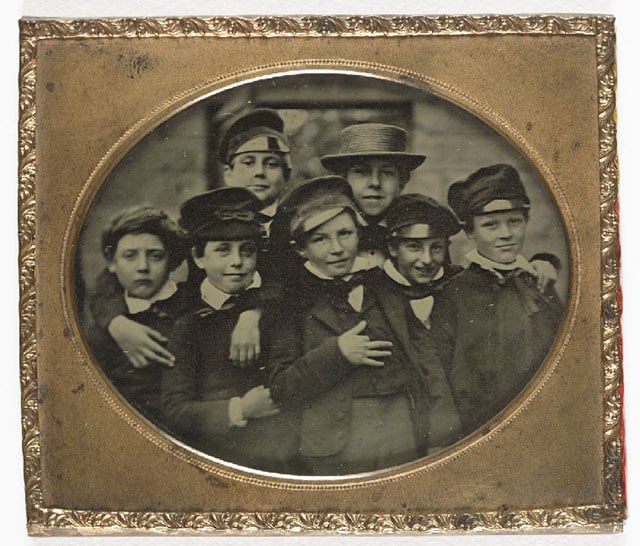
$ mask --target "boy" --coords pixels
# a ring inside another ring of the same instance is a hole
[[[407,152],[407,132],[399,127],[377,123],[363,123],[349,126],[343,129],[340,134],[340,149],[338,153],[322,156],[321,161],[323,166],[332,172],[345,178],[351,186],[356,204],[366,223],[360,230],[361,234],[359,255],[369,261],[370,267],[381,266],[387,256],[386,234],[387,236],[386,212],[394,198],[401,193],[409,179],[411,172],[423,163],[427,156]]]
[[[103,232],[102,248],[107,264],[105,275],[121,288],[119,303],[124,310],[124,316],[153,333],[160,348],[164,349],[163,344],[175,321],[190,305],[189,298],[183,289],[179,289],[168,276],[184,260],[188,248],[185,233],[161,210],[154,207],[143,205],[126,210],[114,217]],[[161,415],[160,397],[162,364],[152,360],[152,354],[148,354],[149,360],[134,360],[132,365],[119,347],[104,329],[95,326],[90,330],[89,342],[95,356],[107,375],[128,401],[149,417],[156,419]]]
[[[460,226],[453,213],[430,198],[420,194],[405,194],[395,199],[388,210],[387,219],[389,232],[388,245],[390,258],[385,261],[382,268],[384,273],[374,288],[389,323],[400,329],[403,322],[420,324],[413,330],[423,330],[422,334],[429,337],[431,311],[438,294],[451,278],[460,272],[461,268],[450,263],[449,254],[449,238],[460,230]],[[429,423],[429,453],[433,453],[459,439],[460,423],[447,378],[439,361],[433,360],[429,366],[429,388],[430,406],[426,418]]]
[[[287,248],[287,240],[282,241],[276,234],[284,231],[275,227],[274,244],[269,244],[271,229],[281,195],[291,174],[289,147],[284,132],[284,121],[274,110],[256,109],[235,116],[224,126],[217,156],[223,167],[223,182],[225,186],[246,188],[256,195],[260,202],[260,210],[256,216],[261,225],[261,241],[258,264],[258,269],[276,293],[273,297],[277,297],[280,288],[272,280],[278,276],[282,257],[278,249]],[[154,332],[127,318],[123,307],[120,303],[121,291],[118,285],[110,282],[110,278],[104,276],[98,279],[95,293],[90,300],[90,306],[97,323],[107,331],[125,351],[132,363],[157,361],[170,366],[174,357],[158,341],[163,339],[158,332]],[[242,318],[230,349],[232,359],[240,366],[251,364],[253,354],[261,350],[257,328],[259,317],[258,313],[247,313]],[[189,259],[189,277],[184,287],[193,291],[197,299],[199,286],[205,276]],[[264,299],[269,299],[267,292],[263,289]]]
[[[287,199],[286,206],[294,211],[290,229],[298,252],[304,261],[304,284],[299,294],[291,290],[292,301],[296,306],[282,322],[271,353],[272,374],[271,389],[274,400],[282,407],[302,410],[299,451],[300,473],[316,475],[340,475],[381,469],[413,460],[426,452],[428,440],[428,422],[425,418],[429,402],[426,392],[430,365],[437,357],[424,329],[416,322],[407,322],[401,310],[392,324],[371,287],[380,270],[367,270],[366,260],[358,257],[358,213],[349,184],[341,177],[329,176],[309,181],[296,188]]]
[[[388,257],[387,237],[388,233],[387,215],[388,209],[395,198],[399,196],[409,180],[412,171],[419,167],[425,160],[427,156],[407,152],[407,132],[399,127],[377,123],[363,123],[349,126],[343,129],[340,134],[341,143],[339,152],[321,157],[321,163],[330,171],[346,178],[353,190],[355,202],[365,221],[365,225],[360,227],[360,242],[359,255],[367,259],[370,267],[381,267]],[[549,283],[553,284],[557,276],[557,264],[553,258],[547,255],[540,255],[532,261],[532,265],[538,272],[539,285],[541,290]]]
[[[259,199],[261,207],[256,216],[260,224],[262,236],[257,266],[264,282],[260,295],[262,308],[281,296],[283,277],[287,276],[286,265],[288,261],[289,245],[286,222],[279,210],[279,204],[291,175],[290,147],[284,131],[284,121],[276,111],[268,108],[257,108],[236,115],[223,125],[221,138],[217,152],[218,159],[223,167],[223,182],[226,187],[242,187],[248,189]],[[257,310],[242,314],[233,336],[229,354],[237,366],[250,365],[261,346],[258,325],[261,312]],[[196,271],[194,278],[201,279]]]
[[[563,316],[562,306],[553,289],[538,291],[536,272],[520,253],[525,241],[530,201],[517,171],[511,165],[499,164],[477,170],[464,181],[454,183],[449,189],[448,202],[460,220],[468,237],[475,242],[477,248],[466,254],[471,266],[450,281],[436,299],[431,319],[431,329],[448,376],[461,417],[464,435],[472,432],[502,410],[524,387],[539,367],[553,342]]]
[[[388,211],[387,217],[389,229],[388,242],[388,251],[390,258],[384,262],[383,267],[387,279],[391,280],[409,299],[415,314],[426,328],[430,328],[430,312],[433,305],[433,296],[454,276],[460,272],[463,268],[451,264],[449,254],[450,237],[460,231],[460,226],[454,214],[431,198],[420,194],[404,194],[394,200]]]
[[[271,220],[275,216],[277,208],[291,174],[290,149],[284,130],[284,122],[276,111],[264,108],[259,108],[236,116],[222,129],[223,133],[218,150],[218,159],[223,166],[224,185],[230,187],[243,187],[249,189],[260,200],[261,208],[258,215],[258,219],[268,233]]]
[[[263,470],[284,471],[296,430],[286,414],[279,415],[264,385],[267,379],[265,368],[258,365],[240,368],[233,365],[228,358],[231,336],[241,313],[251,307],[255,301],[251,293],[260,286],[261,280],[256,268],[261,230],[256,217],[262,203],[249,191],[243,188],[221,188],[193,197],[184,203],[181,210],[181,224],[189,233],[193,241],[192,255],[195,265],[207,274],[199,288],[201,299],[197,307],[177,321],[170,339],[169,349],[175,356],[175,365],[164,374],[162,398],[167,422],[172,431],[199,450],[231,462]],[[260,324],[262,334],[268,339],[274,317],[266,309]]]

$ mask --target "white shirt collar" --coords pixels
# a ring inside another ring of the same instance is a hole
[[[468,252],[464,257],[469,261],[478,265],[482,268],[495,274],[498,278],[502,279],[504,278],[500,271],[512,271],[516,269],[521,269],[530,273],[535,276],[537,276],[535,271],[529,262],[521,255],[517,255],[513,262],[505,264],[494,261],[481,255],[476,248]]]
[[[421,298],[415,298],[408,301],[414,314],[428,330],[430,327],[430,317],[434,304],[434,300],[433,296],[428,296]],[[393,280],[399,284],[405,286],[411,286],[410,282],[399,272],[391,260],[387,259],[383,265],[384,272]],[[436,280],[443,277],[445,268],[441,267],[432,280]]]
[[[235,294],[230,294],[221,290],[211,283],[209,279],[205,278],[200,287],[200,292],[202,300],[215,310],[219,311],[228,300],[241,293]],[[246,289],[257,288],[261,286],[261,278],[258,272],[255,272],[252,283]]]
[[[277,200],[266,207],[260,210],[259,212],[264,215],[269,217],[272,218],[275,216],[279,204]]]
[[[433,296],[428,296],[423,298],[410,300],[410,305],[414,314],[427,329],[430,329],[430,315],[432,311],[434,304],[434,300]]]
[[[125,291],[125,300],[129,313],[134,314],[148,310],[155,302],[169,299],[177,290],[177,286],[175,282],[171,280],[167,280],[163,286],[150,298],[146,299],[130,296]]]
[[[364,293],[364,289],[362,285],[358,285],[350,290],[348,297],[348,302],[355,311],[360,312],[362,308]],[[328,280],[333,280],[335,279],[323,273],[307,260],[304,265],[307,270],[315,276],[321,279]],[[369,269],[367,260],[357,256],[352,267],[351,273]],[[343,278],[348,281],[352,275],[348,275]]]
[[[364,287],[361,285],[359,285],[350,290],[348,297],[348,301],[351,306],[355,311],[360,312],[362,308],[363,301],[364,295]]]

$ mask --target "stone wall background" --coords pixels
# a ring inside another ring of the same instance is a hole
[[[86,218],[80,239],[78,271],[85,289],[91,290],[97,276],[105,264],[100,251],[100,233],[111,216],[123,208],[145,202],[161,207],[177,219],[180,205],[185,199],[219,184],[219,168],[215,156],[220,123],[237,112],[250,106],[267,106],[277,109],[285,120],[285,130],[291,139],[293,170],[291,186],[307,178],[327,174],[319,162],[320,156],[339,149],[338,132],[345,126],[355,122],[376,121],[400,125],[409,131],[410,152],[426,154],[427,160],[414,172],[405,192],[424,192],[445,205],[448,186],[481,167],[497,163],[511,163],[520,173],[531,199],[531,212],[524,255],[528,257],[537,252],[553,252],[568,266],[567,247],[561,218],[546,184],[513,145],[472,114],[424,90],[370,77],[338,74],[303,74],[262,80],[219,93],[203,100],[178,113],[150,133],[135,145],[105,180]],[[464,256],[471,244],[461,232],[453,238],[451,252],[454,263],[465,265]],[[564,267],[557,285],[561,297],[566,298],[569,267]],[[186,272],[181,268],[175,273],[179,280]]]

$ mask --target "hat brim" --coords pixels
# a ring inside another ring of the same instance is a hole
[[[341,171],[345,164],[349,164],[358,158],[389,158],[403,162],[409,170],[414,170],[425,161],[426,156],[418,154],[410,154],[403,152],[356,152],[358,153],[337,154],[322,156],[321,161],[322,165],[329,170],[335,173]]]
[[[296,225],[292,225],[292,233],[299,231],[303,233],[308,233],[343,213],[350,211],[353,213],[355,222],[357,226],[365,224],[355,206],[345,205],[340,205],[317,213],[305,220],[300,222]]]
[[[410,222],[405,224],[401,224],[393,228],[392,232],[390,228],[390,238],[395,239],[439,239],[443,238],[447,239],[457,233],[461,228],[457,222],[441,219],[441,222],[436,223],[416,222]]]

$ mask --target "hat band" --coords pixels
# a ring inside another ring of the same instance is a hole
[[[529,205],[523,201],[518,199],[511,200],[509,199],[495,199],[486,204],[479,210],[474,212],[474,215],[482,215],[518,209],[528,209]]]
[[[370,153],[375,152],[382,152],[402,153],[406,152],[406,133],[402,130],[393,126],[376,125],[374,126],[364,124],[353,126],[343,132],[340,153],[350,154],[364,152]]]
[[[411,239],[447,238],[447,236],[443,233],[441,229],[439,230],[434,226],[427,224],[417,223],[412,225],[402,226],[393,230],[390,235],[392,238]]]
[[[283,140],[274,135],[260,135],[243,143],[236,148],[232,155],[236,155],[249,152],[269,152],[288,153],[290,149]]]
[[[252,221],[256,219],[256,214],[252,211],[248,211],[213,211],[212,214],[217,220],[224,221],[236,220],[241,221],[248,222]]]
[[[346,210],[346,207],[335,207],[328,209],[319,211],[316,213],[306,218],[301,224],[303,232],[308,232],[334,218]]]

